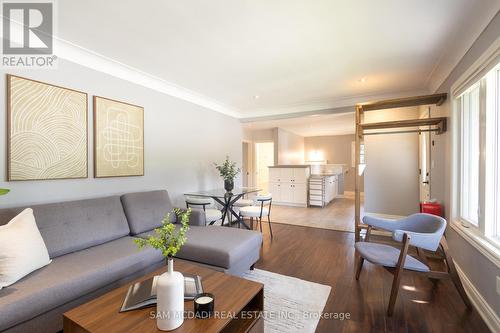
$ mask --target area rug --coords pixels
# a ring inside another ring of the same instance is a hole
[[[324,285],[258,269],[254,269],[243,274],[243,278],[264,284],[264,333],[290,332],[314,333],[331,290],[330,286]]]

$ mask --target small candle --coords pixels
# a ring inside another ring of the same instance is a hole
[[[196,301],[198,304],[205,304],[209,303],[213,301],[213,298],[212,298],[208,296],[204,296],[197,298]]]
[[[209,293],[204,293],[197,295],[194,299],[194,304],[195,316],[198,318],[204,319],[209,318],[214,311],[214,295],[213,295]]]

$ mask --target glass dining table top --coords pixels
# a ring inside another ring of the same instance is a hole
[[[236,187],[229,193],[223,188],[207,190],[192,192],[185,193],[185,195],[192,196],[206,197],[217,198],[226,198],[229,194],[233,197],[240,196],[261,191],[261,188],[251,187]]]

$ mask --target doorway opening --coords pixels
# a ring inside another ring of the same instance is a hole
[[[430,201],[431,197],[431,190],[430,186],[431,182],[431,135],[430,130],[426,132],[419,132],[419,184],[420,202],[425,202]],[[431,108],[427,106],[422,113],[420,118],[431,118]],[[428,126],[423,129],[429,130],[432,128]]]
[[[269,166],[274,166],[274,142],[256,142],[255,145],[255,166],[256,186],[262,190],[262,192],[267,193],[269,192]]]
[[[243,141],[242,144],[242,187],[253,187],[253,182],[252,178],[253,170],[253,165],[252,146],[251,142]]]
[[[354,131],[354,112],[332,113],[303,115],[295,117],[272,120],[259,120],[243,124],[244,136],[248,140],[253,163],[253,172],[249,172],[253,179],[253,183],[249,180],[250,186],[271,194],[273,199],[271,217],[271,222],[342,231],[354,232],[354,165],[352,161],[351,144],[355,140]],[[246,145],[241,152],[245,155]]]

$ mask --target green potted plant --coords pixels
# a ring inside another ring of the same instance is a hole
[[[216,162],[214,164],[220,175],[224,180],[224,187],[227,192],[231,192],[233,190],[234,186],[234,178],[239,174],[241,170],[237,167],[236,162],[232,162],[229,160],[229,156],[226,156],[226,160],[220,165],[219,166]]]
[[[165,331],[173,330],[181,326],[184,320],[184,278],[182,273],[173,271],[173,258],[185,243],[187,240],[186,234],[189,229],[188,223],[191,212],[190,208],[185,211],[178,209],[173,209],[181,226],[176,232],[176,225],[170,222],[170,213],[166,215],[162,221],[162,226],[154,230],[154,234],[145,239],[138,238],[134,240],[140,249],[147,246],[160,250],[167,261],[168,270],[158,277],[156,290],[157,294],[157,325],[158,329]]]

